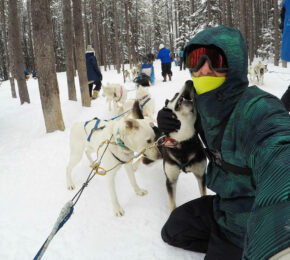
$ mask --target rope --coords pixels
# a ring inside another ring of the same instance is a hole
[[[56,234],[63,226],[68,220],[71,216],[74,210],[74,207],[78,201],[85,187],[87,187],[89,183],[95,175],[96,174],[92,175],[92,174],[95,169],[96,173],[98,171],[99,165],[107,149],[111,139],[113,135],[112,135],[110,139],[107,143],[107,145],[99,161],[99,163],[96,163],[90,173],[85,182],[80,189],[71,200],[66,203],[62,209],[57,220],[54,225],[52,230],[50,234],[36,255],[33,259],[34,260],[40,260],[44,254],[48,247],[51,241]],[[102,146],[105,142],[104,142],[100,145]],[[99,174],[102,175],[104,174]]]
[[[72,199],[66,203],[62,209],[56,222],[53,227],[52,231],[36,255],[32,260],[40,260],[44,254],[50,243],[53,238],[56,234],[63,226],[68,220],[71,216],[74,210],[74,207],[78,201],[83,191],[88,185],[95,175],[98,174],[104,176],[108,172],[112,170],[118,166],[125,163],[117,163],[115,166],[108,170],[103,169],[99,166],[104,155],[107,149],[109,144],[118,145],[111,141],[113,135],[111,135],[110,139],[102,142],[98,148],[97,153],[97,157],[100,148],[107,142],[107,145],[102,154],[99,162],[95,163],[96,162],[98,158],[94,162],[94,163],[91,167],[93,168],[89,174],[86,180],[82,186]],[[150,147],[144,148],[141,152],[134,156],[126,162],[126,164],[130,162],[134,159],[144,154],[146,150],[158,145],[158,140],[154,142]],[[100,168],[103,172],[98,172]],[[92,175],[93,171],[96,171],[95,174]]]

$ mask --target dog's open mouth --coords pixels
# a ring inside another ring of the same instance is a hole
[[[194,100],[194,95],[193,88],[189,86],[186,85],[184,90],[179,97],[176,102],[175,109],[176,111],[180,110],[180,109],[182,105],[189,106],[193,106]]]

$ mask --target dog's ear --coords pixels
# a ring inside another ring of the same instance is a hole
[[[144,118],[140,105],[138,100],[136,100],[133,105],[132,112],[132,114],[133,118],[138,119],[144,119]]]
[[[138,130],[139,128],[139,124],[136,120],[132,119],[129,119],[125,121],[125,127],[128,129],[134,129]]]

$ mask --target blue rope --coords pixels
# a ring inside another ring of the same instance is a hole
[[[72,215],[74,209],[73,205],[73,201],[68,201],[62,209],[56,223],[53,228],[50,234],[40,249],[36,255],[33,259],[34,260],[40,260],[48,247],[48,246],[53,238],[56,234],[62,227]]]

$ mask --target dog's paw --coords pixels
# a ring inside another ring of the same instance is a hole
[[[73,184],[67,184],[68,191],[69,190],[74,190],[75,189],[75,185]]]
[[[115,216],[120,217],[124,215],[125,213],[125,212],[121,207],[119,208],[114,209]]]
[[[135,191],[137,195],[142,196],[146,195],[148,192],[149,191],[142,189],[137,190]]]

